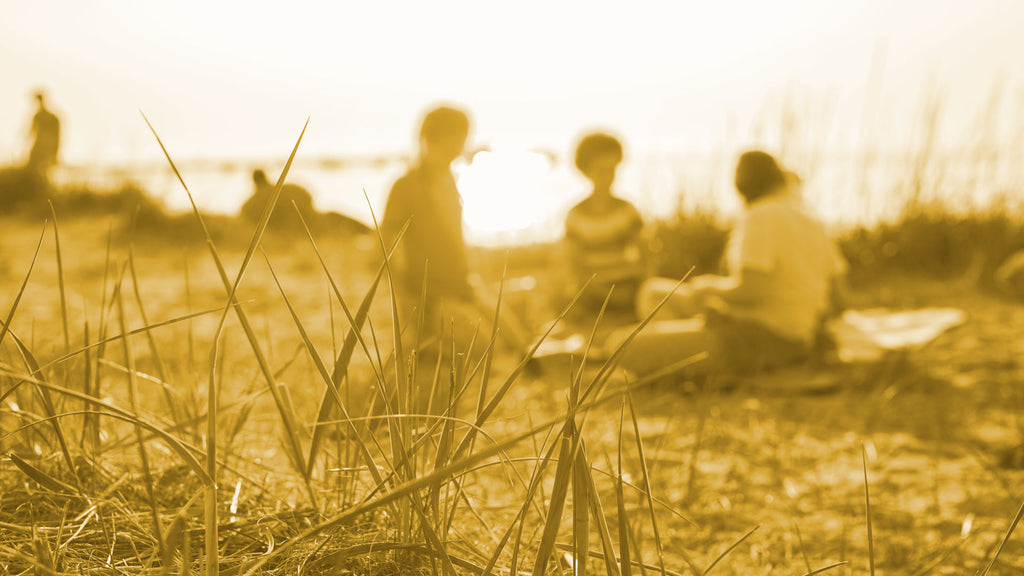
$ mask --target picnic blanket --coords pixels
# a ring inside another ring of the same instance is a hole
[[[830,326],[837,343],[839,359],[844,362],[874,361],[891,351],[919,349],[931,342],[947,331],[966,322],[965,311],[955,308],[928,308],[904,310],[874,308],[847,311]]]
[[[888,352],[921,348],[934,340],[947,331],[966,322],[966,314],[958,308],[890,309],[882,308],[847,310],[843,315],[831,323],[830,329],[837,343],[839,359],[843,362],[864,362],[878,360]],[[559,337],[550,337],[542,343],[535,356],[539,358],[557,355],[581,353],[585,346],[585,337],[579,333],[572,333]]]

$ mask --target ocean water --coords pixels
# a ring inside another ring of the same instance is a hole
[[[920,156],[892,154],[793,154],[786,166],[801,176],[804,202],[834,230],[899,218],[902,209],[914,195],[922,202],[937,202],[953,211],[1002,209],[1020,215],[1024,185],[1023,159],[1019,153],[994,156],[955,154]],[[463,198],[467,240],[475,244],[495,246],[555,240],[562,235],[565,212],[589,192],[587,181],[575,170],[570,161],[528,151],[479,152],[468,162],[459,161],[453,166]],[[729,222],[741,212],[742,205],[732,185],[733,157],[720,154],[647,153],[625,159],[616,179],[616,193],[634,203],[648,219],[671,217],[677,213],[710,212]],[[390,186],[407,168],[409,160],[398,157],[366,159],[295,161],[287,182],[308,188],[319,210],[340,212],[369,224],[382,214]],[[226,161],[181,162],[181,171],[200,209],[213,213],[234,214],[252,191],[251,170],[262,167],[273,181],[280,172],[284,162]],[[172,212],[189,211],[188,197],[168,166],[155,162],[125,166],[64,167],[55,175],[60,185],[82,185],[97,189],[114,189],[128,181],[144,189]]]

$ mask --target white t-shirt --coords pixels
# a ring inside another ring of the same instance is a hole
[[[741,275],[743,270],[754,270],[768,274],[770,279],[769,289],[761,303],[749,306],[730,306],[729,312],[738,318],[757,322],[781,336],[805,342],[813,340],[820,319],[829,306],[829,293],[832,277],[846,272],[846,264],[836,245],[828,236],[821,222],[806,212],[797,197],[786,193],[777,193],[754,202],[731,236],[727,252],[727,264],[731,275]]]

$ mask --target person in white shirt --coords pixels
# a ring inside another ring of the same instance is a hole
[[[651,373],[706,351],[708,358],[699,364],[707,371],[756,372],[808,360],[827,318],[841,309],[841,283],[847,266],[834,242],[829,237],[820,221],[803,209],[797,189],[798,179],[784,171],[772,156],[759,150],[742,153],[736,168],[735,184],[746,205],[746,215],[733,231],[725,254],[729,276],[708,275],[695,277],[672,292],[678,281],[662,278],[650,279],[642,286],[636,302],[640,318],[647,317],[664,297],[669,298],[654,320],[627,346],[621,365],[637,374]],[[612,335],[609,343],[612,347],[623,341],[628,332],[624,330]]]

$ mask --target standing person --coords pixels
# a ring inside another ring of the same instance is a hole
[[[793,188],[799,184],[784,171],[770,154],[754,150],[740,156],[735,173],[735,184],[746,205],[745,218],[732,233],[726,255],[729,276],[702,275],[684,284],[670,297],[659,318],[667,316],[677,320],[654,321],[630,344],[623,357],[623,366],[639,373],[650,373],[703,352],[710,354],[704,369],[750,373],[809,360],[826,318],[841,310],[841,288],[846,265],[834,242],[828,236],[821,222],[805,210]],[[646,317],[677,283],[664,279],[651,279],[641,289],[637,313]],[[624,339],[623,333],[617,334],[619,343]]]
[[[421,335],[423,348],[443,337],[443,348],[450,349],[452,335],[448,332],[454,323],[457,347],[463,351],[478,328],[484,333],[478,336],[486,340],[488,326],[494,314],[494,306],[483,304],[469,280],[469,268],[463,231],[462,202],[450,164],[462,154],[469,134],[470,124],[468,116],[460,110],[445,106],[431,110],[424,118],[420,132],[418,162],[395,182],[389,194],[381,224],[381,231],[389,247],[408,221],[408,227],[391,261],[391,266],[400,312],[399,316],[408,336]],[[506,318],[501,324],[502,336],[512,348],[522,350],[525,346],[524,331],[517,325]],[[422,311],[425,324],[418,331],[411,328]],[[425,290],[427,307],[423,311],[416,310]]]
[[[571,209],[567,215],[565,238],[569,269],[573,277],[573,294],[591,280],[579,303],[579,312],[597,312],[610,292],[609,311],[624,311],[631,315],[637,291],[645,276],[644,252],[641,245],[643,225],[642,217],[632,204],[614,194],[613,187],[617,168],[623,157],[622,145],[615,137],[601,133],[593,133],[584,137],[577,146],[574,164],[593,185],[590,195]]]
[[[26,168],[47,179],[50,170],[57,162],[60,139],[60,122],[57,116],[46,107],[44,93],[38,91],[34,96],[39,107],[32,120],[30,133],[33,140],[29,153]]]

